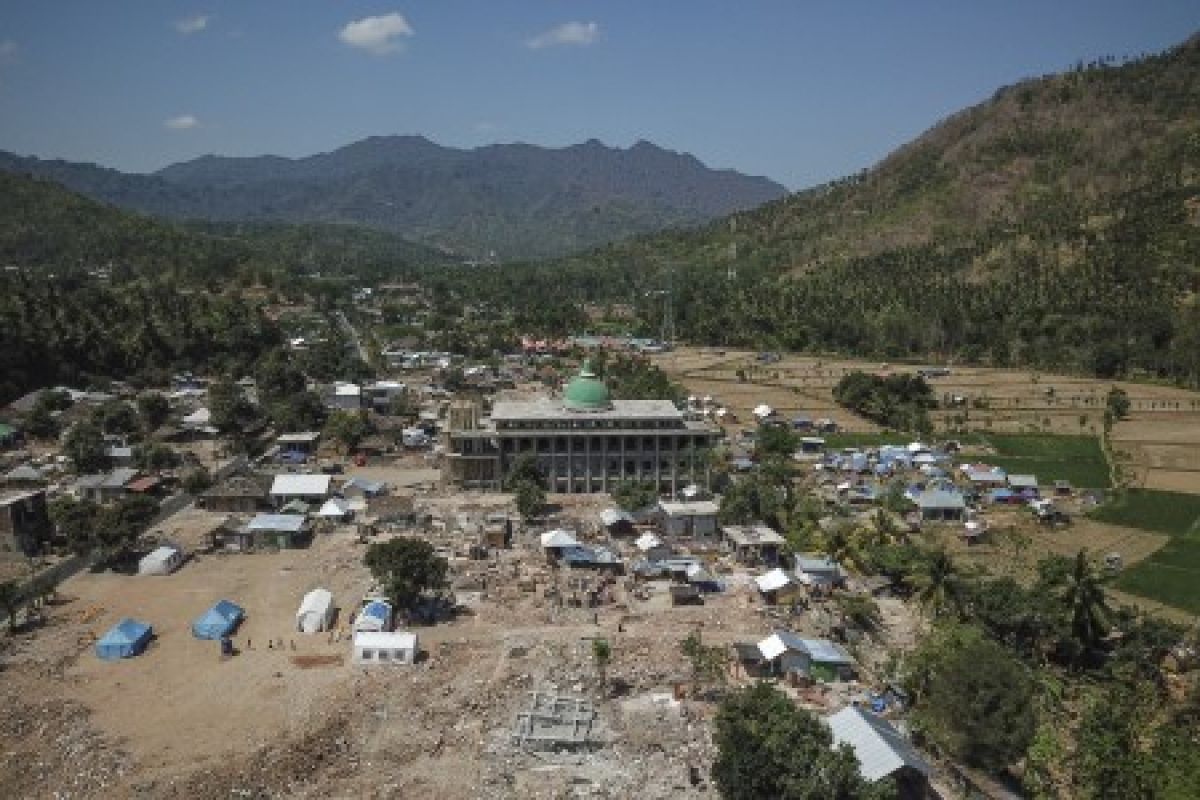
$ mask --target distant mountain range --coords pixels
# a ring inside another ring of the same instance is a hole
[[[627,149],[610,148],[595,140],[557,150],[522,144],[495,145],[468,150],[444,147],[417,136],[371,137],[328,153],[295,159],[273,156],[239,158],[206,156],[167,167],[151,175],[129,174],[94,165],[26,157],[0,152],[0,169],[52,180],[99,201],[146,214],[182,220],[346,223],[374,228],[463,255],[524,259],[559,255],[665,228],[693,225],[781,198],[787,189],[771,180],[706,167],[698,159],[641,141]]]

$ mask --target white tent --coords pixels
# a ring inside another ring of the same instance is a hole
[[[793,580],[784,570],[777,568],[763,575],[755,577],[755,582],[760,592],[766,594],[778,591],[792,584]]]
[[[645,532],[636,540],[635,545],[640,551],[645,552],[649,551],[662,545],[662,541],[652,533]]]
[[[561,528],[541,534],[541,547],[544,549],[559,549],[579,546],[579,542],[572,534]]]
[[[344,500],[333,498],[324,503],[317,513],[318,517],[329,519],[347,519],[351,513],[348,503]]]
[[[353,660],[355,664],[369,665],[380,664],[410,665],[415,663],[418,651],[418,641],[416,633],[398,632],[358,632],[354,634],[353,645]]]
[[[334,607],[332,594],[328,589],[317,588],[308,592],[304,597],[297,612],[297,630],[303,633],[317,633],[329,629],[333,619]]]
[[[167,575],[175,571],[183,563],[184,557],[182,550],[172,546],[165,545],[157,548],[142,558],[139,562],[138,575]]]
[[[766,404],[760,404],[754,408],[752,413],[757,417],[761,419],[769,417],[775,413],[773,408]]]

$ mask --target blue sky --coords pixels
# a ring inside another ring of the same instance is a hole
[[[0,148],[24,154],[95,162],[129,171],[148,171],[206,153],[303,155],[326,151],[370,135],[421,134],[445,145],[468,147],[513,140],[558,147],[594,138],[618,147],[643,139],[694,154],[707,164],[770,177],[798,189],[869,166],[949,113],[987,98],[1001,85],[1104,55],[1120,56],[1165,49],[1200,29],[1200,2],[1182,1],[1043,0],[843,2],[664,0],[429,0],[405,3],[346,0],[253,0],[194,2],[167,0],[0,0]]]

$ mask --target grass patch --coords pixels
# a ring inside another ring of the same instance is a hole
[[[1115,525],[1137,528],[1177,536],[1195,535],[1200,540],[1200,531],[1196,530],[1200,521],[1200,495],[1145,489],[1131,489],[1119,495],[1116,495],[1106,504],[1092,512],[1090,516],[1099,521]]]
[[[1110,471],[1098,438],[1093,436],[1058,435],[992,434],[984,437],[985,443],[995,449],[998,455],[986,458],[987,462],[1003,468],[1010,474],[1034,474],[1043,486],[1057,480],[1066,480],[1080,488],[1110,488],[1111,482]]]
[[[1116,588],[1196,614],[1200,614],[1200,543],[1189,539],[1172,540],[1162,549],[1149,558],[1122,572],[1115,582]]]
[[[1094,436],[1064,435],[992,434],[983,437],[999,456],[1039,459],[1084,459],[1104,462],[1105,458],[1098,438]]]
[[[1172,538],[1162,549],[1120,574],[1115,584],[1117,588],[1200,615],[1200,496],[1159,490],[1132,489],[1117,496],[1091,514],[1092,518],[1107,523],[1163,533]]]

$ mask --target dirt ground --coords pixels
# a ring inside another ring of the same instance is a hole
[[[1004,433],[1100,434],[1107,393],[1114,385],[1126,391],[1130,400],[1130,416],[1113,427],[1113,444],[1126,453],[1137,486],[1200,494],[1200,392],[1150,384],[1111,381],[1028,371],[954,366],[948,376],[929,380],[939,400],[963,399],[963,407],[934,413],[935,424],[945,425],[951,418],[966,415],[968,428]],[[834,419],[844,431],[873,432],[879,427],[837,406],[831,391],[844,374],[857,370],[881,373],[916,370],[918,365],[886,364],[874,361],[783,355],[778,362],[763,364],[754,352],[700,348],[682,348],[653,357],[655,362],[696,396],[711,395],[715,403],[731,409],[739,421],[726,427],[737,430],[753,423],[751,409],[765,402],[786,418],[798,413]],[[747,380],[737,377],[739,369]]]
[[[777,627],[826,636],[835,617],[819,605],[794,618],[764,607],[751,585],[752,572],[715,556],[710,565],[729,588],[701,606],[672,607],[665,581],[635,586],[624,578],[602,583],[593,575],[547,566],[534,532],[519,534],[516,546],[481,562],[455,556],[451,562],[455,594],[466,610],[454,620],[416,629],[424,657],[416,667],[366,668],[351,665],[346,609],[355,608],[370,582],[355,533],[349,526],[319,535],[307,550],[194,556],[174,575],[158,577],[84,573],[65,582],[43,625],[0,641],[0,682],[10,713],[0,730],[13,735],[0,758],[0,797],[294,797],[561,798],[698,798],[714,796],[706,780],[712,754],[706,702],[673,698],[690,673],[678,643],[695,630],[712,646],[760,639]],[[534,689],[592,700],[597,705],[597,745],[589,752],[527,752],[512,743],[511,727]],[[94,639],[124,615],[153,623],[156,638],[143,656],[116,662],[99,661],[90,648]],[[193,639],[189,623],[221,597],[243,605],[248,616],[234,636],[238,655],[222,661],[215,643]],[[432,491],[417,494],[418,506],[445,520],[445,529],[423,535],[454,539],[457,516],[512,508],[507,495],[445,495]],[[294,613],[304,592],[318,585],[330,588],[341,611],[335,633],[306,636],[294,632]],[[864,680],[890,647],[911,646],[915,621],[903,604],[884,601],[888,643],[863,650]],[[552,523],[587,533],[604,497],[551,497],[559,511]],[[864,689],[855,682],[805,696],[816,710],[833,710]],[[190,511],[167,524],[182,538],[197,534],[222,515]],[[613,655],[602,692],[591,649],[596,636],[610,641]],[[577,601],[593,590],[602,593],[598,608]],[[625,540],[611,543],[632,559],[632,546]],[[693,786],[689,768],[695,766],[703,778]],[[417,477],[402,465],[395,477]]]

